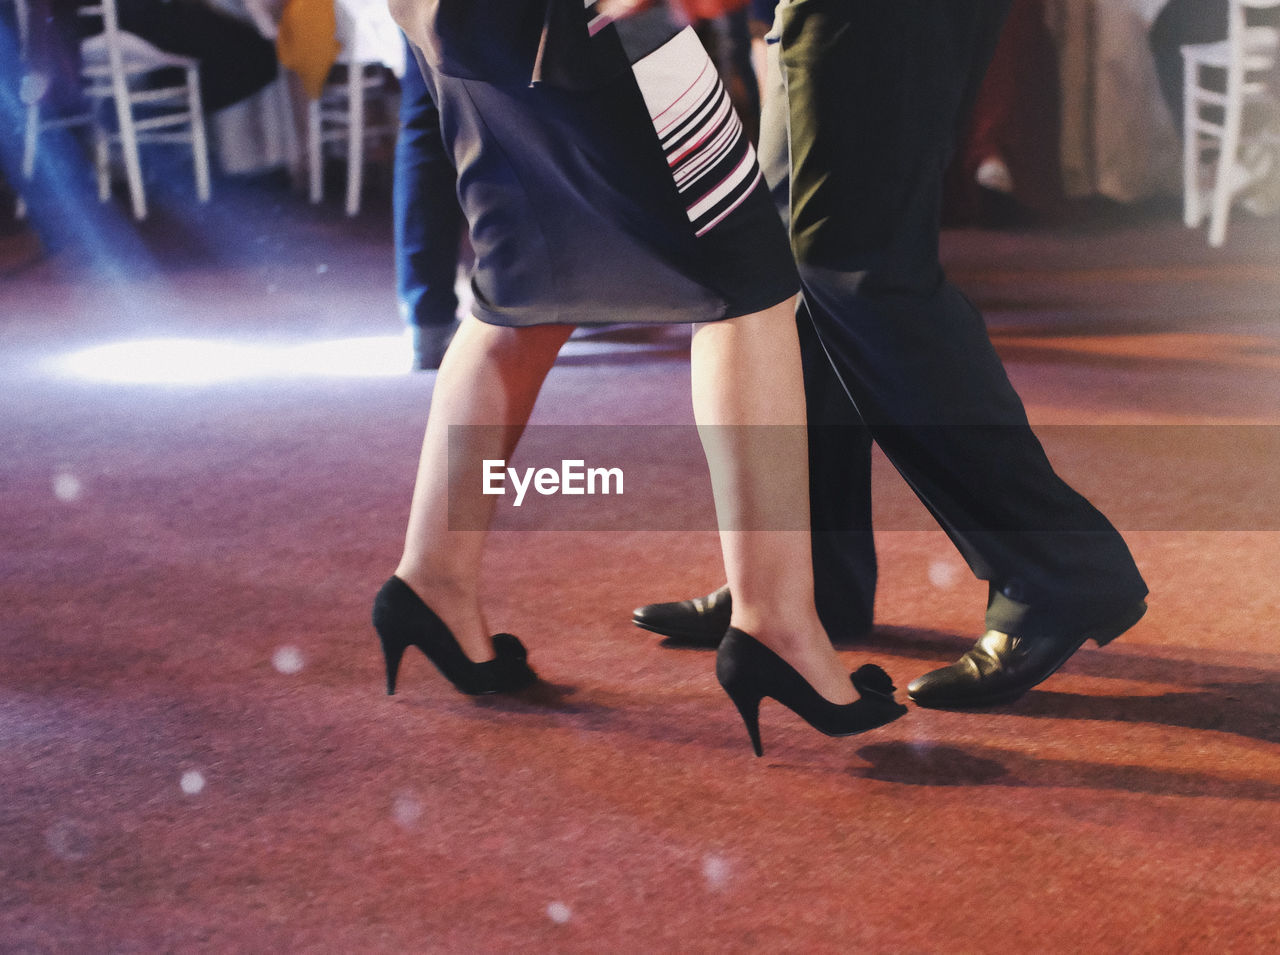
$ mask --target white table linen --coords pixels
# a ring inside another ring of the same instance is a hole
[[[280,77],[253,96],[222,110],[210,118],[211,137],[218,168],[230,175],[256,174],[284,166],[298,182],[302,180],[305,165],[303,123],[306,108],[301,94],[288,71],[282,68]],[[381,62],[399,76],[406,66],[400,32],[391,18],[385,0],[336,0],[337,32],[345,60],[349,54],[363,61]],[[254,24],[262,35],[273,41],[286,0],[206,0],[211,6]]]
[[[1155,65],[1148,43],[1149,29],[1167,0],[1046,0],[1046,20],[1058,48],[1061,95],[1061,156],[1064,185],[1068,195],[1079,197],[1097,195],[1126,203],[1154,195],[1174,195],[1180,191],[1180,146],[1173,122],[1159,88]]]

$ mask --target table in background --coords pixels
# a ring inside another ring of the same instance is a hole
[[[282,67],[279,78],[252,97],[218,112],[210,119],[211,135],[218,167],[227,174],[255,174],[282,167],[287,169],[296,183],[305,180],[304,118],[306,114],[305,100],[292,75]],[[339,14],[339,37],[353,44],[361,58],[381,62],[398,75],[404,70],[404,53],[400,34],[388,12],[385,0],[337,0],[341,7]],[[210,5],[254,24],[265,37],[275,40],[276,28],[288,0],[206,0]]]

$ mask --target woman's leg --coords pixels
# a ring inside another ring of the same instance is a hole
[[[482,493],[482,460],[509,458],[528,420],[542,384],[573,327],[558,325],[512,328],[490,325],[468,317],[461,325],[443,359],[436,379],[413,496],[403,556],[395,572],[448,626],[466,654],[476,663],[494,656],[478,597],[478,578],[483,547],[496,499]]]
[[[851,702],[855,695],[849,676],[818,619],[814,603],[809,511],[806,413],[793,298],[763,312],[699,326],[692,343],[693,408],[709,463],[726,572],[733,597],[732,625],[756,638],[790,663],[820,693],[836,704]]]

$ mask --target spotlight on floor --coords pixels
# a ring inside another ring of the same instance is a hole
[[[57,364],[61,374],[105,383],[189,386],[205,386],[240,381],[273,379],[393,377],[408,373],[408,358],[402,334],[288,344],[242,343],[220,340],[181,338],[161,338],[119,342],[85,349],[60,358]]]

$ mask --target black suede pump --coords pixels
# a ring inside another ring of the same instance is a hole
[[[463,694],[474,695],[514,692],[528,687],[537,680],[537,675],[527,664],[527,652],[519,639],[509,633],[498,633],[491,638],[495,654],[493,659],[477,663],[468,658],[449,629],[406,583],[393,575],[379,590],[373,605],[372,622],[380,640],[385,662],[388,695],[394,694],[399,667],[405,650],[411,645],[419,648],[439,671]]]
[[[763,698],[770,697],[790,709],[820,732],[833,737],[849,736],[887,724],[906,713],[907,707],[897,702],[893,696],[895,688],[888,674],[878,666],[869,663],[861,667],[850,677],[861,698],[847,704],[836,704],[823,697],[789,664],[773,651],[745,632],[731,627],[717,649],[716,674],[722,687],[736,706],[746,726],[756,755],[763,755],[758,719],[759,705]]]

